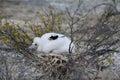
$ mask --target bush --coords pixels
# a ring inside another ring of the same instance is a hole
[[[73,42],[74,41],[76,45],[76,50],[75,54],[71,53],[67,55],[51,54],[41,54],[35,55],[38,53],[37,52],[29,50],[28,47],[32,42],[33,38],[36,36],[40,36],[45,33],[48,32],[54,31],[55,32],[60,32],[61,30],[61,25],[64,24],[62,20],[62,15],[53,11],[51,7],[49,7],[49,12],[44,15],[37,11],[37,15],[39,15],[41,19],[41,21],[39,25],[34,25],[30,24],[26,27],[30,32],[25,31],[25,29],[20,27],[19,25],[11,25],[7,22],[2,26],[0,28],[0,40],[2,40],[5,44],[9,47],[13,50],[14,49],[17,54],[24,56],[25,62],[26,60],[25,64],[28,65],[27,63],[31,63],[29,65],[35,68],[34,73],[38,73],[34,76],[29,76],[34,79],[38,79],[53,80],[80,80],[78,79],[85,80],[94,80],[97,78],[99,78],[98,75],[101,70],[103,70],[104,67],[109,67],[107,66],[106,66],[104,60],[105,60],[110,64],[112,64],[115,60],[112,58],[110,56],[117,52],[119,47],[117,45],[120,41],[119,37],[120,31],[119,17],[117,20],[116,17],[118,15],[113,15],[112,11],[111,6],[107,6],[103,14],[100,18],[97,19],[97,23],[93,25],[92,26],[88,25],[88,20],[91,20],[86,16],[91,14],[89,10],[85,17],[84,15],[79,15],[79,10],[81,3],[79,3],[78,7],[74,12],[72,15],[68,8],[66,11],[68,16],[68,17],[65,18],[68,19],[69,30],[69,34],[72,41]],[[6,74],[6,77],[1,77],[1,79],[9,78],[10,77],[8,76],[13,76],[9,74],[11,70],[7,70],[8,66],[6,66],[7,73],[3,72],[5,71],[2,72]],[[1,63],[2,65],[8,63],[8,60],[3,60],[6,62]],[[37,76],[35,76],[39,73],[41,73],[41,75]],[[81,17],[83,18],[82,23],[81,22]],[[20,78],[25,80],[25,75],[24,78]],[[8,80],[12,79],[12,77]],[[75,30],[73,29],[76,28]]]

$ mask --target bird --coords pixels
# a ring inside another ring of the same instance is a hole
[[[74,53],[75,51],[75,46],[73,42],[71,42],[71,40],[67,37],[65,35],[53,32],[49,32],[51,33],[46,33],[44,34],[40,37],[36,37],[33,39],[33,43],[32,44],[29,48],[36,48],[38,52],[49,53],[70,53],[70,52]]]

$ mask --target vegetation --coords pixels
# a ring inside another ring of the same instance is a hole
[[[110,56],[112,55],[113,57],[114,53],[118,53],[119,51],[120,46],[118,45],[120,42],[120,15],[115,6],[115,4],[111,5],[106,5],[106,7],[103,12],[101,16],[96,16],[96,23],[92,24],[88,22],[93,21],[94,21],[94,19],[89,17],[94,10],[101,5],[97,6],[93,10],[89,10],[86,14],[82,14],[79,9],[80,9],[82,2],[80,2],[76,10],[72,13],[71,13],[69,9],[66,9],[66,13],[62,14],[56,12],[52,10],[52,9],[49,5],[48,10],[48,12],[44,14],[38,12],[35,13],[40,17],[41,21],[39,25],[35,25],[31,24],[28,25],[24,28],[18,25],[12,24],[11,26],[10,23],[6,21],[6,23],[2,26],[0,26],[0,40],[7,46],[0,47],[1,51],[0,56],[0,79],[5,80],[15,80],[13,79],[22,80],[28,80],[26,79],[35,80],[96,80],[100,78],[99,73],[110,65],[114,63],[115,59]],[[68,55],[46,54],[39,53],[39,54],[35,51],[27,49],[30,44],[31,46],[32,41],[35,36],[40,36],[45,33],[47,32],[64,32],[62,31],[61,30],[62,26],[63,25],[61,24],[66,24],[67,22],[69,28],[68,31],[71,39],[76,45],[76,52],[74,53],[69,53]],[[61,20],[63,20],[63,16],[64,16],[67,15],[64,19],[67,20],[66,23],[63,22],[66,22]],[[120,74],[114,74],[116,78],[115,77],[116,80]],[[9,57],[10,55],[14,55],[13,57]],[[109,65],[104,64],[107,62]],[[23,68],[25,69],[21,69],[21,67]],[[113,10],[116,9],[116,11]],[[103,5],[105,4],[100,4]]]

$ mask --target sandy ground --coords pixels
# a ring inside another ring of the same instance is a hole
[[[35,5],[25,4],[21,3],[9,2],[10,3],[6,2],[4,2],[2,3],[4,4],[0,3],[0,13],[3,18],[6,18],[6,15],[8,19],[17,19],[21,20],[28,21],[36,20],[37,19],[36,14],[37,11],[41,11],[39,10],[43,8],[42,7]]]

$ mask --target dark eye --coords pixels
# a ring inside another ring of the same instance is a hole
[[[37,44],[34,45],[37,46]]]

